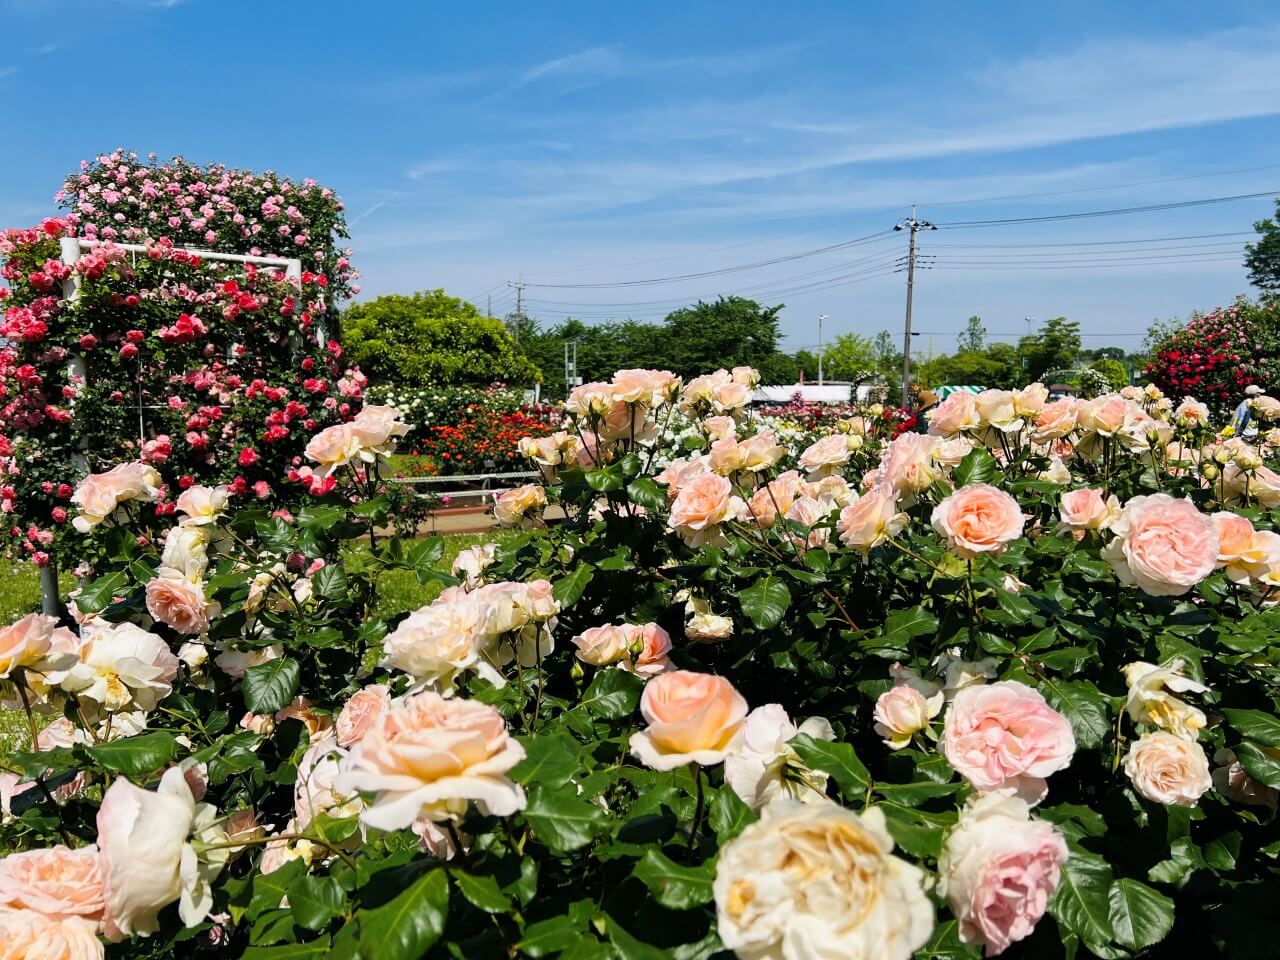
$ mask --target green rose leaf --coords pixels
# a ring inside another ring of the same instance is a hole
[[[1221,712],[1233,729],[1250,739],[1269,747],[1280,747],[1280,718],[1257,710],[1233,709],[1222,708]]]
[[[1245,772],[1258,781],[1271,787],[1280,789],[1280,757],[1268,752],[1267,749],[1249,741],[1244,741],[1235,747],[1234,751]]]
[[[870,775],[850,744],[815,739],[805,734],[798,734],[787,743],[809,767],[829,774],[835,781],[844,795],[849,798],[863,797],[870,782]]]
[[[561,853],[572,851],[588,844],[603,830],[607,820],[606,812],[594,804],[580,798],[572,786],[553,790],[536,785],[530,790],[528,804],[522,814],[543,843],[554,852]]]
[[[287,706],[297,694],[300,682],[300,667],[296,661],[285,656],[262,664],[246,668],[242,691],[246,706],[252,713],[259,714],[273,713]]]
[[[587,563],[578,563],[567,576],[555,582],[552,591],[554,599],[563,607],[572,606],[581,596],[594,575],[595,571],[594,567]]]
[[[1110,894],[1112,879],[1112,869],[1102,857],[1078,851],[1072,851],[1070,858],[1063,864],[1060,884],[1049,901],[1048,910],[1066,930],[1076,933],[1086,945],[1105,945],[1113,939]]]
[[[306,929],[320,931],[333,919],[342,915],[345,908],[346,894],[337,880],[332,877],[302,876],[288,887],[288,900],[295,922]]]
[[[986,449],[978,448],[969,452],[952,471],[952,478],[956,487],[969,485],[990,483],[996,472],[998,465],[997,461]]]
[[[1095,749],[1101,746],[1110,729],[1109,709],[1107,700],[1092,683],[1084,681],[1045,680],[1040,689],[1052,707],[1064,716],[1071,725],[1078,747],[1086,749]]]
[[[603,669],[598,671],[582,697],[580,705],[593,715],[606,719],[616,719],[628,716],[636,711],[644,685],[644,680],[628,671],[616,669]]]
[[[664,509],[667,504],[667,496],[664,488],[651,478],[647,477],[639,477],[626,486],[628,495],[632,502],[649,510],[657,510]]]
[[[453,873],[453,879],[460,892],[472,905],[487,913],[505,913],[511,910],[511,903],[502,893],[496,880],[492,877],[458,871]]]
[[[448,905],[448,882],[444,871],[437,869],[422,875],[404,892],[382,906],[358,913],[360,954],[380,960],[418,960],[437,941],[444,929]]]
[[[1171,930],[1174,922],[1174,901],[1141,882],[1123,877],[1112,884],[1109,895],[1110,909],[1109,916],[1115,939],[1123,945],[1131,949],[1140,949],[1148,947],[1162,940]]]
[[[791,593],[786,586],[771,574],[766,574],[753,585],[741,591],[739,598],[742,611],[759,629],[769,629],[781,622],[782,618],[792,601]]]
[[[644,883],[659,904],[672,909],[683,910],[709,903],[712,897],[713,864],[708,862],[696,867],[677,865],[657,849],[649,848],[635,868],[632,875]]]
[[[518,954],[537,958],[559,953],[573,946],[581,935],[581,928],[569,916],[558,916],[529,925],[515,948]]]
[[[147,773],[158,770],[172,763],[177,754],[177,744],[174,735],[161,731],[136,736],[85,747],[86,751],[95,762],[104,768],[129,777],[139,777]]]

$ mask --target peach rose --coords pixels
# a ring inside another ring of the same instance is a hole
[[[400,421],[400,412],[394,407],[388,406],[368,405],[360,410],[349,425],[350,434],[363,449],[384,455],[394,452],[396,439],[408,433],[410,426]]]
[[[1190,500],[1174,498],[1166,494],[1133,497],[1110,527],[1116,536],[1102,551],[1102,557],[1108,561],[1121,582],[1155,596],[1181,596],[1210,574],[1217,567],[1220,545],[1219,536],[1213,522],[1198,510]]]
[[[905,529],[909,521],[907,514],[899,511],[893,489],[886,485],[879,485],[870,490],[841,510],[837,524],[841,542],[859,551],[865,556],[874,548],[881,545]]]
[[[32,613],[7,626],[0,629],[0,678],[8,677],[14,670],[28,668],[44,668],[51,654],[57,659],[62,659],[79,645],[77,639],[72,632],[60,626],[55,618],[36,613]]]
[[[1111,436],[1119,432],[1129,421],[1137,408],[1133,402],[1120,395],[1108,394],[1081,403],[1078,415],[1078,425],[1081,430],[1105,436]]]
[[[940,437],[905,432],[890,442],[883,453],[881,462],[869,487],[885,482],[900,495],[905,498],[904,505],[914,503],[914,495],[927,489],[938,479],[938,470],[934,461],[934,454],[940,445]]]
[[[733,382],[742,384],[752,389],[756,388],[760,384],[761,376],[758,370],[749,366],[736,366],[729,372]]]
[[[1045,407],[1048,400],[1048,389],[1043,383],[1035,382],[1013,392],[1013,402],[1016,413],[1020,416],[1035,418]]]
[[[51,918],[81,917],[97,922],[104,910],[103,883],[97,846],[89,846],[73,850],[65,846],[59,845],[51,848],[37,849],[11,854],[0,860],[0,908],[35,910]]]
[[[78,515],[71,521],[78,532],[86,533],[112,516],[121,504],[134,500],[149,501],[154,500],[163,482],[154,467],[138,462],[120,464],[103,473],[89,475],[78,485],[70,500],[78,507]]]
[[[224,511],[229,499],[228,489],[225,485],[214,487],[195,485],[185,490],[176,500],[176,510],[185,515],[179,522],[180,526],[200,526],[214,523],[219,515]]]
[[[983,391],[974,397],[976,411],[983,425],[991,427],[1003,432],[1016,432],[1022,429],[1025,422],[1015,408],[1014,395],[1011,391],[990,389]]]
[[[1118,517],[1120,510],[1119,502],[1114,495],[1108,497],[1101,491],[1094,488],[1083,488],[1062,493],[1060,500],[1060,523],[1059,532],[1072,531],[1078,539],[1088,530],[1104,530]]]
[[[158,575],[147,583],[145,590],[147,610],[157,620],[167,625],[180,634],[197,635],[204,633],[209,629],[211,619],[216,617],[222,611],[219,603],[206,600],[202,582],[190,579],[176,571],[162,568]]]
[[[610,410],[614,404],[612,387],[600,381],[577,386],[570,393],[564,404],[565,411],[579,417],[589,418],[602,416]]]
[[[319,477],[326,477],[342,466],[361,458],[363,450],[359,439],[353,431],[350,424],[337,424],[324,429],[309,441],[304,451],[307,458],[320,465]]]
[[[655,405],[654,395],[658,385],[653,371],[642,369],[626,369],[615,372],[611,385],[614,402],[633,404],[640,404]]]
[[[632,655],[619,662],[618,667],[642,677],[652,677],[664,672],[670,668],[669,654],[672,648],[671,636],[661,627],[655,623],[647,623],[642,625],[628,625],[624,628],[630,640],[629,648]]]
[[[1124,760],[1124,769],[1135,789],[1144,798],[1160,804],[1194,807],[1201,796],[1211,788],[1212,782],[1207,756],[1196,742],[1162,731],[1145,734],[1132,744]]]
[[[605,666],[622,661],[628,656],[630,638],[624,626],[607,624],[587,629],[570,640],[577,649],[576,656],[584,662],[594,666]]]
[[[1216,791],[1229,799],[1242,804],[1267,807],[1274,812],[1280,800],[1280,792],[1252,778],[1243,768],[1233,750],[1224,748],[1217,751],[1213,759],[1216,766],[1211,774],[1213,786]]]
[[[630,737],[630,752],[647,766],[659,770],[669,770],[691,763],[708,766],[722,762],[748,712],[747,702],[726,678],[681,669],[660,674],[648,683],[641,698],[640,709],[648,727]]]
[[[503,678],[488,662],[484,655],[499,632],[495,623],[497,612],[495,604],[481,596],[481,588],[469,594],[460,590],[456,600],[444,594],[433,603],[409,614],[384,640],[382,666],[403,671],[418,679],[433,685],[442,693],[451,694],[460,673],[471,670],[498,686],[504,685]]]
[[[947,538],[948,547],[960,557],[971,558],[987,553],[998,553],[1003,551],[1009,543],[1021,537],[1026,519],[1015,499],[1005,492],[986,484],[972,484],[958,489],[935,507],[931,518],[934,529]]]
[[[273,644],[268,646],[248,651],[243,651],[231,649],[221,652],[214,660],[215,665],[223,672],[234,679],[243,679],[246,669],[283,657],[283,645]]]
[[[1036,414],[1032,434],[1032,440],[1040,444],[1063,438],[1076,429],[1079,414],[1080,402],[1074,398],[1065,397],[1046,405]]]
[[[750,403],[752,396],[752,388],[743,383],[737,382],[728,382],[714,388],[713,393],[714,409],[720,413],[728,413],[744,408]]]
[[[735,437],[736,429],[736,422],[731,416],[715,416],[709,417],[702,421],[702,429],[708,439],[713,441],[721,439]]]
[[[958,691],[946,716],[940,746],[947,762],[979,791],[1015,795],[1036,804],[1048,793],[1045,777],[1070,765],[1075,749],[1075,738],[1067,719],[1051,708],[1039,692],[1017,681],[1003,681],[990,684],[968,686]]]
[[[445,699],[432,691],[413,695],[379,716],[352,750],[345,773],[338,777],[334,787],[342,794],[373,793],[376,799],[360,813],[362,822],[376,829],[395,830],[410,826],[419,816],[437,821],[461,819],[471,800],[484,815],[508,816],[525,807],[524,790],[505,775],[526,756],[523,747],[509,736],[504,720],[494,708],[471,700]]]
[[[981,418],[977,410],[974,394],[967,391],[960,391],[951,394],[933,409],[928,416],[930,434],[948,438],[977,429],[981,423]]]
[[[224,829],[226,833],[228,842],[237,843],[243,845],[233,849],[233,853],[242,852],[247,849],[250,842],[265,836],[265,830],[258,820],[256,812],[251,809],[238,810],[224,821]]]
[[[779,512],[785,515],[800,492],[802,485],[800,474],[796,471],[787,471],[755,490],[747,504],[749,514],[762,529],[768,529],[776,523]]]
[[[850,453],[847,437],[842,434],[833,434],[817,440],[803,451],[798,460],[799,465],[809,471],[809,479],[816,479],[838,472],[840,467],[848,461]]]
[[[335,724],[335,733],[338,745],[345,748],[352,746],[361,738],[371,724],[390,707],[391,699],[388,687],[382,684],[375,684],[364,687],[351,696],[342,707]]]
[[[774,466],[787,454],[787,448],[778,444],[774,431],[765,429],[741,442],[739,446],[743,469],[753,473],[758,473]]]
[[[310,738],[314,738],[331,726],[331,717],[327,714],[317,712],[309,699],[304,696],[298,696],[286,706],[275,713],[274,719],[277,724],[282,723],[289,719],[296,719],[303,723],[307,730]]]
[[[686,485],[698,476],[710,470],[709,456],[705,455],[692,458],[686,461],[680,460],[674,461],[655,477],[656,482],[667,485],[668,499],[674,499]]]
[[[502,493],[494,504],[494,515],[501,526],[529,526],[534,525],[538,517],[529,518],[530,511],[538,511],[547,504],[545,489],[539,484],[526,484],[508,490]]]
[[[4,960],[102,960],[104,949],[97,935],[97,924],[79,917],[53,918],[32,910],[0,911],[0,957]]]
[[[745,510],[745,505],[741,499],[733,495],[733,487],[727,479],[712,473],[705,473],[697,476],[683,486],[671,507],[668,525],[678,533],[692,546],[700,546],[718,535],[717,524],[739,518]]]
[[[1206,427],[1210,418],[1210,411],[1206,405],[1190,397],[1185,397],[1174,411],[1174,416],[1181,426],[1192,428]]]
[[[969,799],[955,828],[948,834],[938,865],[939,891],[947,900],[959,923],[960,939],[966,943],[981,943],[990,957],[1004,952],[1011,944],[1029,936],[1046,911],[1047,903],[1060,882],[1061,866],[1069,856],[1068,845],[1052,824],[1031,818],[1028,804],[1018,798],[982,793]]]

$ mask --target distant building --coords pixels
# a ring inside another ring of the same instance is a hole
[[[753,397],[754,403],[785,404],[790,402],[798,396],[806,403],[831,404],[847,404],[852,402],[854,387],[851,383],[825,383],[821,385],[812,383],[757,387]]]

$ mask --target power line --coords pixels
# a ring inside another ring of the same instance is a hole
[[[1007,226],[1028,223],[1052,222],[1178,209],[1222,203],[1276,196],[1280,190],[1269,190],[1261,192],[1228,196],[1114,209],[1042,216],[968,221],[943,222],[936,224],[941,229],[958,229],[997,226]]]
[[[1255,231],[1236,231],[1204,234],[1105,241],[1055,242],[1030,242],[1005,244],[959,243],[944,241],[931,243],[931,248],[971,248],[994,249],[1003,248],[1050,247],[1112,246],[1119,245],[1228,237],[1256,237]]]

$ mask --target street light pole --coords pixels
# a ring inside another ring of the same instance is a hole
[[[824,323],[827,318],[825,314],[818,316],[819,336],[819,386],[822,386],[824,382],[823,363],[824,348],[823,341],[823,327]]]
[[[919,230],[937,230],[936,226],[930,222],[916,219],[916,207],[913,203],[911,217],[895,225],[894,230],[901,231],[905,229],[909,231],[909,245],[907,269],[907,284],[903,350],[902,403],[904,407],[908,405],[911,376],[910,366],[911,362],[912,314],[914,278],[917,244],[916,235]]]

